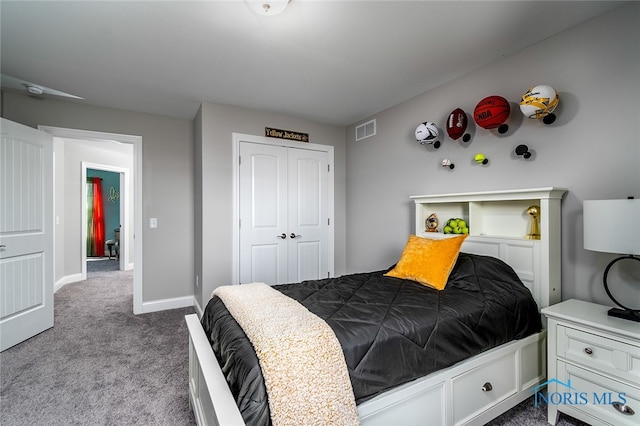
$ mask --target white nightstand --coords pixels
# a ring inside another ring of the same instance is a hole
[[[547,388],[548,422],[555,426],[559,411],[593,425],[640,425],[640,323],[607,316],[610,307],[576,300],[568,300],[541,310],[548,320],[548,384]],[[539,402],[546,403],[540,395],[535,395]]]

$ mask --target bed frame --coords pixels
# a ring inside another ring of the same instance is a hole
[[[357,406],[362,425],[416,424],[421,423],[445,425],[482,425],[533,395],[534,388],[546,380],[546,329],[524,339],[513,341],[388,391]],[[485,254],[500,258],[512,266],[523,282],[531,291],[540,309],[560,302],[561,199],[567,190],[562,188],[536,188],[532,189],[418,196],[411,197],[416,206],[416,235],[425,235],[424,224],[427,216],[435,212],[441,220],[451,217],[463,217],[470,223],[470,233],[461,251],[477,254]],[[221,425],[226,426],[245,425],[213,352],[196,314],[185,316],[189,332],[189,384],[190,406],[195,415],[198,425]],[[527,208],[532,205],[538,205],[540,240],[525,237],[530,224]]]

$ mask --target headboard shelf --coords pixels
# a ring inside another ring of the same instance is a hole
[[[502,259],[512,267],[532,293],[540,308],[548,306],[560,301],[561,258],[561,201],[568,189],[553,187],[477,192],[410,196],[415,204],[415,234],[419,236],[445,237],[442,231],[449,218],[462,218],[468,223],[469,235],[462,247],[462,251],[470,253],[488,255]],[[539,210],[539,225],[540,239],[534,240],[526,238],[531,226],[531,219],[526,210],[531,206],[537,206]],[[439,223],[438,233],[426,232],[425,220],[433,213],[437,214]]]

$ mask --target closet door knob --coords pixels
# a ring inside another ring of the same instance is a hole
[[[287,234],[283,233],[282,234],[277,236],[277,238],[284,239],[286,239],[286,235]]]
[[[492,390],[493,389],[491,384],[490,382],[486,382],[481,388],[483,392],[488,392]]]
[[[588,347],[584,349],[584,351],[587,355],[591,355],[593,354],[593,350],[589,347]]]
[[[295,233],[291,233],[290,236],[291,239],[299,238],[302,236],[298,234],[297,236]]]

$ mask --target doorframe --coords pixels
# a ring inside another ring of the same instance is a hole
[[[119,256],[119,270],[126,270],[130,269],[134,266],[125,262],[129,252],[129,212],[128,193],[127,188],[129,188],[129,169],[125,168],[82,161],[82,169],[81,180],[86,184],[82,186],[81,203],[81,210],[82,222],[81,236],[84,247],[86,247],[87,233],[87,223],[88,219],[87,210],[86,183],[87,177],[87,169],[97,170],[118,173],[120,182],[120,196],[119,209],[121,229],[120,238],[120,251],[125,253],[125,256]],[[87,271],[87,260],[86,249],[81,250],[82,264],[82,279],[86,281]]]
[[[134,262],[133,285],[133,312],[135,315],[144,313],[142,300],[143,282],[143,240],[142,201],[143,197],[142,188],[142,136],[110,133],[58,127],[39,125],[38,129],[48,133],[55,137],[70,139],[79,139],[101,141],[109,143],[113,141],[131,144],[133,145],[133,158],[134,170],[133,174],[134,182],[133,196],[134,202]],[[54,229],[54,239],[55,237],[55,227]]]
[[[334,147],[329,145],[294,142],[254,135],[238,133],[233,132],[232,135],[232,165],[233,185],[232,190],[233,194],[232,203],[232,269],[231,284],[235,285],[239,284],[240,270],[240,265],[239,261],[240,255],[240,212],[239,181],[240,165],[239,161],[240,143],[245,142],[267,145],[326,152],[328,156],[328,163],[330,168],[328,176],[328,216],[329,220],[328,235],[327,241],[330,248],[330,253],[328,257],[328,267],[330,276],[334,276],[335,270],[335,248],[334,231],[335,227],[334,212]]]

